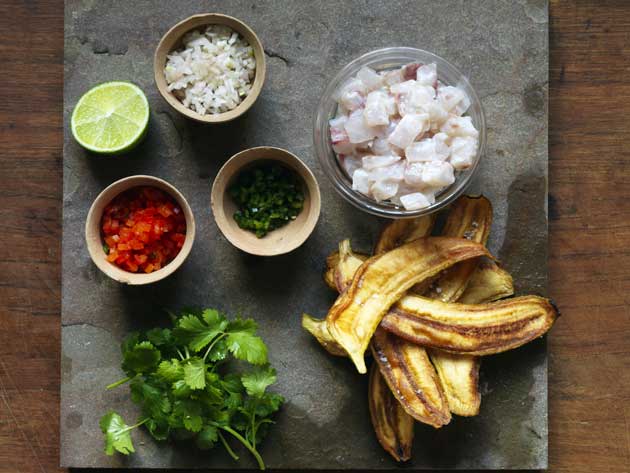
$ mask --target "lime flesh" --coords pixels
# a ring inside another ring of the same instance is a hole
[[[75,107],[71,120],[71,126],[72,132],[77,142],[87,149],[97,153],[108,154],[120,153],[130,150],[142,139],[148,126],[149,116],[149,105],[146,97],[140,88],[130,82],[108,82],[96,86],[83,95]]]

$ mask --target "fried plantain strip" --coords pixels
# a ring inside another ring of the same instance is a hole
[[[407,413],[418,421],[431,425],[437,428],[450,423],[451,417],[448,405],[435,371],[424,348],[420,346],[402,339],[386,331],[379,327],[374,334],[371,344],[372,354],[380,370],[392,393]]]
[[[484,260],[480,261],[468,284],[467,288],[457,302],[469,304],[474,304],[487,303],[511,296],[514,294],[513,280],[510,274],[506,271],[498,266],[494,261]]]
[[[339,293],[342,293],[350,284],[354,275],[360,266],[364,263],[367,258],[363,259],[353,252],[349,239],[346,239],[339,243],[339,258],[334,273],[334,282]]]
[[[455,201],[451,208],[442,232],[442,236],[465,238],[485,245],[489,236],[492,220],[492,207],[489,200],[483,196],[474,197],[468,196],[462,196]],[[426,297],[447,302],[453,302],[458,300],[465,290],[474,271],[478,264],[478,260],[469,260],[457,264],[440,275],[425,294]]]
[[[464,355],[454,355],[438,350],[429,350],[430,357],[437,371],[452,413],[462,416],[473,416],[478,414],[481,400],[478,384],[480,361],[476,357]],[[451,207],[443,229],[443,236],[466,238],[485,245],[489,236],[492,220],[492,205],[485,197],[461,196]],[[469,285],[473,275],[477,274],[479,259],[463,261],[445,271],[431,286],[430,290],[426,293],[428,297],[446,302],[455,302]],[[471,301],[478,304],[484,301]]]
[[[550,329],[558,315],[556,308],[548,299],[536,296],[526,296],[513,298],[487,304],[474,305],[442,302],[417,296],[406,296],[399,300],[383,318],[380,326],[388,331],[417,344],[450,352],[481,356],[504,352],[522,345],[544,334]]]
[[[326,269],[324,273],[323,278],[327,285],[333,290],[337,290],[337,286],[335,282],[335,272],[339,263],[340,255],[338,250],[329,255],[326,260]],[[362,261],[356,265],[357,269],[362,262],[369,258],[369,255],[352,251],[352,257]],[[350,279],[351,282],[351,276]]]
[[[416,239],[428,236],[431,234],[435,221],[435,214],[425,216],[416,218],[394,220],[385,225],[378,239],[374,249],[374,254],[379,254],[384,253]]]
[[[348,356],[344,349],[340,346],[330,334],[327,327],[325,319],[318,319],[306,314],[302,314],[302,327],[312,335],[313,335],[323,348],[330,354],[336,356]]]
[[[437,237],[429,237],[415,240],[386,253],[369,258],[357,270],[351,284],[337,299],[327,314],[326,321],[329,332],[351,358],[360,373],[367,373],[363,356],[371,337],[382,318],[391,306],[412,286],[461,261],[481,256],[491,257],[483,245],[465,239]]]
[[[377,364],[373,363],[370,369],[370,375],[368,393],[368,403],[372,424],[378,440],[382,447],[397,461],[402,462],[410,459],[414,435],[414,418],[409,415],[394,396],[382,375]]]
[[[453,354],[439,350],[429,350],[429,355],[437,373],[451,412],[460,416],[474,416],[479,413],[481,397],[478,387],[480,363],[479,357],[469,355]]]

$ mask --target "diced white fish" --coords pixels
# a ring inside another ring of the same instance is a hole
[[[462,99],[455,107],[453,111],[455,114],[460,116],[464,114],[470,108],[471,102],[470,98],[469,97],[465,92],[463,88],[460,88],[463,94],[463,98]]]
[[[370,126],[389,125],[388,101],[390,101],[388,94],[383,91],[377,90],[371,92],[367,95],[366,104],[364,111],[364,116],[366,123]]]
[[[348,176],[352,177],[354,174],[354,172],[362,167],[362,163],[361,158],[355,155],[347,155],[342,157],[342,165],[348,175]]]
[[[380,88],[383,86],[384,80],[382,76],[377,73],[369,67],[365,66],[359,70],[357,74],[357,78],[362,81],[365,86],[367,91],[372,91]]]
[[[362,109],[358,109],[350,114],[344,126],[346,132],[349,138],[350,143],[362,143],[370,140],[376,136],[376,130],[368,125],[365,121],[363,111]]]
[[[389,166],[381,167],[374,168],[369,174],[369,180],[375,182],[381,181],[400,182],[404,179],[405,167],[404,162],[397,162]]]
[[[421,134],[428,130],[429,126],[428,115],[423,113],[421,114],[408,114],[403,117],[389,137],[388,139],[390,143],[401,148],[406,148]]]
[[[437,68],[435,63],[432,63],[421,66],[416,73],[416,80],[419,84],[436,88],[437,86]]]
[[[402,69],[398,69],[394,70],[388,71],[383,72],[383,79],[386,85],[391,86],[398,84],[404,81],[403,76]]]
[[[468,116],[460,117],[451,115],[441,128],[441,131],[452,137],[471,137],[478,138],[479,133],[472,123],[472,118]]]
[[[477,152],[478,142],[476,138],[472,137],[455,137],[452,141],[450,149],[451,153],[450,162],[456,170],[461,170],[468,169],[473,163]]]
[[[453,167],[449,162],[441,161],[433,161],[425,164],[423,168],[422,179],[424,185],[432,187],[444,187],[452,184],[455,180]]]
[[[390,86],[390,93],[397,95],[405,95],[409,93],[413,88],[417,86],[416,80],[407,80],[407,81],[399,83],[394,84]]]
[[[440,160],[445,160],[449,158],[450,152],[449,144],[450,142],[450,137],[444,133],[439,132],[435,134],[432,139],[435,144],[435,152]]]
[[[362,169],[356,169],[352,176],[352,182],[353,182],[352,186],[353,190],[360,192],[367,195],[370,191],[369,174],[368,172]]]
[[[383,201],[389,199],[397,194],[398,188],[398,183],[390,181],[376,181],[370,188],[373,197],[378,201]]]
[[[431,105],[435,103],[435,91],[434,87],[419,85],[416,83],[407,93],[398,97],[398,110],[401,116],[404,116],[409,113],[421,113],[426,112]]]
[[[362,159],[362,165],[364,169],[370,171],[376,168],[384,167],[389,166],[401,160],[401,157],[394,155],[382,155],[378,156],[364,156]]]
[[[437,155],[435,147],[435,143],[432,138],[427,138],[416,142],[414,142],[405,149],[405,155],[408,161],[412,163],[415,162],[423,162],[440,160]]]
[[[350,143],[348,135],[345,129],[345,125],[347,121],[347,116],[341,116],[329,121],[329,128],[332,146],[333,150],[338,154],[348,155],[354,153],[355,149],[354,145]]]
[[[378,137],[373,140],[371,148],[372,152],[377,155],[395,155],[402,156],[402,150],[399,148],[393,145],[385,138]]]
[[[333,150],[339,155],[353,155],[357,151],[355,145],[351,143],[348,139],[347,140],[334,143],[332,145]]]
[[[412,193],[400,196],[400,203],[404,206],[406,210],[418,210],[430,206],[431,204],[428,198],[421,192]]]
[[[434,99],[426,108],[426,113],[429,115],[429,119],[431,124],[431,130],[437,131],[445,122],[449,117],[449,113],[445,110],[440,101]]]
[[[365,95],[367,91],[365,84],[357,78],[350,78],[340,89],[338,95],[339,97],[338,102],[344,106],[347,110],[352,111],[356,110],[364,105],[365,101]]]
[[[424,181],[422,180],[423,168],[424,167],[422,163],[413,163],[409,162],[406,166],[404,174],[404,182],[410,186],[412,186],[417,189],[423,187],[424,187]]]
[[[442,86],[438,88],[437,96],[439,100],[444,108],[449,112],[454,112],[454,110],[459,103],[463,101],[466,97],[465,93],[460,89],[456,87],[450,86]]]

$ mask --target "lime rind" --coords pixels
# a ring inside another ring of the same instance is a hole
[[[94,87],[84,94],[75,107],[71,119],[71,129],[74,137],[79,144],[85,148],[96,153],[105,154],[121,153],[130,150],[141,140],[147,131],[150,113],[148,101],[145,95],[139,87],[129,82],[114,81],[101,84]]]

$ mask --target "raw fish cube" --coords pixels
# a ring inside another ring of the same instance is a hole
[[[365,85],[367,91],[372,91],[377,89],[383,86],[383,77],[378,74],[372,69],[364,65],[357,73],[357,78],[361,80]]]
[[[388,139],[390,143],[401,148],[405,148],[410,145],[420,134],[428,130],[429,123],[427,114],[408,114],[402,118]]]
[[[418,162],[435,161],[440,160],[436,152],[436,143],[431,137],[417,142],[414,142],[405,149],[405,156],[409,162]]]
[[[388,101],[388,95],[382,91],[374,91],[367,94],[366,105],[364,112],[364,116],[366,123],[370,126],[389,125],[389,116],[387,103]]]
[[[434,161],[426,164],[423,169],[422,180],[425,185],[435,187],[443,187],[452,184],[455,180],[453,167],[450,163],[442,161]]]
[[[422,179],[423,171],[423,164],[419,163],[408,163],[405,169],[404,178],[404,182],[408,185],[417,187],[425,185]]]
[[[461,137],[472,137],[477,138],[479,133],[473,125],[471,117],[467,116],[463,117],[451,116],[441,128],[441,131],[452,137],[460,136]]]
[[[472,137],[455,137],[452,142],[451,147],[451,153],[450,162],[456,170],[461,170],[469,168],[473,163],[477,152],[478,144],[477,140]]]
[[[399,182],[403,180],[404,176],[405,169],[405,165],[402,161],[389,166],[376,168],[370,172],[369,180],[373,182],[386,181],[395,182]]]
[[[394,182],[386,181],[377,181],[372,185],[370,189],[374,198],[378,201],[381,201],[389,199],[394,196],[395,196],[398,190],[398,183]]]
[[[410,194],[404,195],[400,197],[401,204],[405,207],[406,210],[416,210],[420,209],[425,208],[431,205],[430,201],[427,198],[423,193],[417,192]]]
[[[393,155],[387,155],[383,156],[363,156],[362,161],[363,168],[369,171],[379,167],[384,167],[389,166],[395,163],[401,159],[399,156]]]
[[[435,150],[436,154],[440,160],[447,160],[450,154],[449,143],[450,138],[444,133],[438,133],[433,136],[432,140],[435,144]]]
[[[369,173],[362,169],[357,169],[352,176],[353,183],[352,186],[353,190],[355,190],[364,194],[368,194],[370,190],[369,183]]]
[[[428,113],[431,125],[431,129],[438,130],[444,123],[449,117],[449,115],[442,105],[440,101],[434,99],[426,108],[426,113]]]
[[[373,140],[371,148],[372,152],[377,155],[401,155],[401,150],[398,148],[390,144],[386,138],[380,138],[378,137]]]
[[[347,110],[353,111],[363,106],[365,101],[366,87],[362,81],[356,78],[352,78],[343,85],[338,93],[339,97],[338,102],[344,106]]]
[[[357,156],[353,155],[345,156],[341,157],[343,167],[348,175],[349,176],[353,176],[355,171],[361,168],[362,164],[361,158]]]
[[[435,62],[430,64],[424,65],[419,68],[416,73],[416,79],[419,84],[434,87],[434,89],[437,85],[437,68]]]
[[[374,128],[368,126],[364,119],[363,109],[359,109],[351,113],[344,127],[351,143],[362,143],[370,140],[376,136],[377,132]]]
[[[464,92],[460,89],[456,87],[450,86],[442,86],[438,88],[438,98],[442,104],[445,109],[450,112],[454,110],[457,105],[465,98]]]

